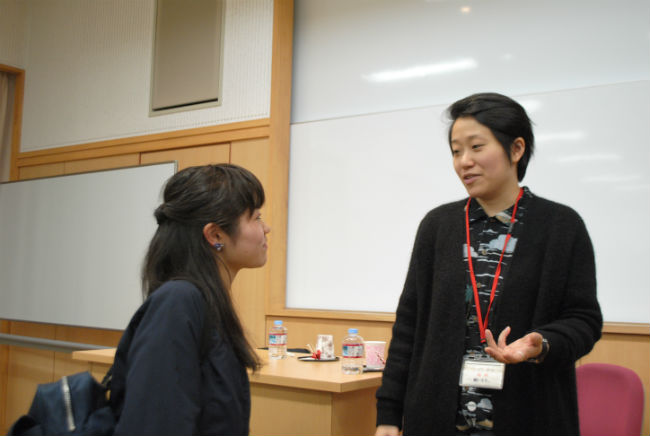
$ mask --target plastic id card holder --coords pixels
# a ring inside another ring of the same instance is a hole
[[[474,357],[464,356],[459,385],[466,387],[473,387],[502,390],[505,372],[505,364],[488,357]]]

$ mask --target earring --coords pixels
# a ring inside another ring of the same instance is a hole
[[[223,249],[224,245],[224,244],[217,242],[218,243],[214,243],[213,245],[216,250],[216,251],[220,252]]]

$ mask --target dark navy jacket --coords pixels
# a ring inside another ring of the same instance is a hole
[[[230,345],[219,337],[214,329],[208,329],[207,342],[203,327],[207,319],[204,300],[199,290],[191,283],[184,281],[169,281],[153,293],[136,312],[119,343],[114,362],[111,400],[118,420],[115,435],[188,435],[192,434],[211,435],[247,435],[249,431],[250,403],[250,390],[246,370],[236,357]]]

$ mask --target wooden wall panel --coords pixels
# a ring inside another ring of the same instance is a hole
[[[292,75],[293,43],[293,30],[294,4],[293,0],[275,0],[273,11],[273,44],[272,53],[270,127],[268,164],[270,169],[268,191],[268,211],[275,229],[273,244],[269,246],[269,253],[274,263],[269,266],[269,288],[265,295],[267,311],[285,308],[286,259],[289,165]]]
[[[20,153],[16,150],[16,159],[11,161],[15,170],[24,167],[60,162],[65,162],[109,156],[115,156],[136,153],[143,153],[217,144],[226,144],[232,141],[243,140],[255,138],[267,138],[269,134],[269,119],[263,118],[240,122],[189,129],[184,129],[134,137],[121,138],[77,145],[60,147]]]
[[[18,172],[18,176],[19,180],[31,179],[61,175],[65,173],[64,163],[60,162],[61,163],[56,163],[37,165],[29,167],[24,167],[20,168]]]
[[[108,348],[117,346],[123,331],[78,327],[56,325],[55,336],[57,340],[106,346]],[[56,352],[54,357],[53,376],[55,381],[63,376],[85,371],[92,371],[92,366],[88,363],[77,361],[72,361],[70,353]]]
[[[69,174],[94,171],[135,166],[139,165],[140,161],[140,153],[132,153],[129,154],[88,159],[64,162],[64,173]]]
[[[261,347],[265,346],[264,298],[265,282],[265,277],[269,267],[265,267],[253,269],[243,269],[238,272],[232,287],[232,298],[239,317],[247,336],[253,347]]]
[[[329,418],[331,414],[331,395],[324,394],[316,391],[302,389],[256,384],[251,384],[251,391],[252,401],[255,401],[257,414],[251,417],[250,428],[250,435],[260,434],[260,428],[274,428],[277,435],[320,435],[331,434],[331,422]],[[279,404],[282,411],[276,411]],[[290,419],[286,419],[289,414]]]
[[[30,406],[38,384],[51,382],[53,378],[53,372],[54,352],[21,347],[9,346],[7,394],[6,415],[6,424],[12,423],[19,417],[27,412]],[[42,324],[12,321],[9,328],[9,334],[50,339],[55,339],[55,326],[50,324]]]
[[[243,325],[253,346],[262,348],[265,344],[265,291],[269,273],[270,264],[276,260],[269,256],[266,265],[261,268],[240,270],[233,284],[233,300]],[[258,178],[267,192],[269,184],[269,173],[270,169],[268,164],[269,148],[268,138],[243,141],[231,142],[231,163],[242,166],[254,173]],[[261,211],[263,220],[272,228],[271,232],[268,236],[268,243],[270,248],[274,243],[274,227],[268,212],[268,195],[267,200]]]
[[[159,151],[142,153],[140,160],[141,164],[147,164],[174,161],[178,161],[178,170],[192,166],[201,165],[212,163],[228,163],[230,160],[230,144],[214,144],[210,145]]]
[[[93,363],[92,362],[90,371],[92,376],[99,382],[101,382],[108,371],[111,365],[107,364]]]
[[[332,403],[332,419],[331,426],[333,435],[348,434],[371,434],[367,429],[374,430],[377,416],[375,395],[377,388],[367,389],[347,392],[343,394],[334,395],[334,400]]]
[[[268,265],[261,268],[251,269],[243,269],[238,272],[232,287],[232,298],[239,317],[247,336],[253,347],[261,347],[265,346],[265,340],[264,303],[265,277],[268,271]]]

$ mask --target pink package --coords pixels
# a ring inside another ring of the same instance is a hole
[[[385,365],[385,353],[386,341],[365,341],[366,367],[370,369],[383,369]]]

